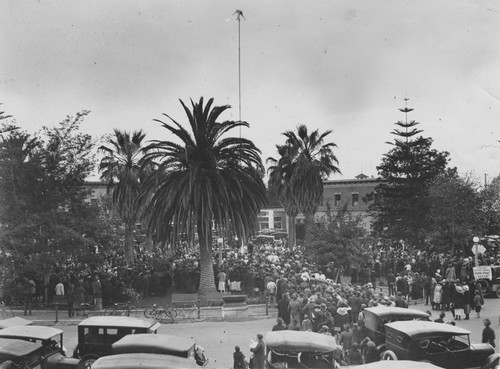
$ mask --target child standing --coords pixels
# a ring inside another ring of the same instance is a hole
[[[480,318],[480,313],[482,305],[482,301],[481,297],[480,292],[479,290],[475,290],[475,295],[473,301],[473,307],[477,314],[477,318]]]

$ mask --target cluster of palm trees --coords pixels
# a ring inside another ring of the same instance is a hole
[[[133,261],[133,227],[139,221],[144,225],[147,235],[159,241],[175,242],[179,234],[197,235],[200,249],[200,294],[215,290],[212,254],[212,232],[214,228],[229,230],[240,239],[244,240],[256,232],[258,212],[266,205],[266,187],[263,182],[264,170],[259,149],[249,140],[239,137],[227,137],[226,133],[236,128],[249,126],[248,122],[236,121],[217,122],[220,116],[229,106],[213,106],[213,98],[205,103],[202,97],[198,102],[191,101],[190,107],[180,101],[188,118],[189,130],[165,113],[166,120],[156,120],[176,141],[154,140],[143,146],[144,131],[136,131],[131,134],[116,129],[107,146],[99,148],[105,155],[100,164],[101,178],[107,181],[113,193],[113,202],[126,226],[125,238],[126,260]],[[270,185],[275,185],[287,213],[293,218],[301,211],[311,220],[321,200],[323,189],[322,181],[331,173],[340,172],[336,166],[338,162],[332,150],[336,144],[323,142],[330,131],[320,134],[316,131],[309,135],[305,126],[298,126],[298,134],[288,131],[283,134],[288,138],[284,145],[278,145],[279,160],[269,158]]]

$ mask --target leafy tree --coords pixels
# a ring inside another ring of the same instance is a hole
[[[454,173],[450,175],[441,175],[437,177],[431,182],[428,192],[428,203],[430,204],[429,221],[431,242],[436,246],[443,251],[448,251],[451,245],[452,254],[457,248],[463,251],[474,235],[480,234],[481,202],[479,194],[473,181],[467,177],[462,178]]]
[[[12,255],[20,262],[25,260],[37,266],[38,271],[48,273],[59,263],[65,262],[74,251],[85,249],[86,243],[83,237],[82,220],[86,215],[93,216],[87,212],[85,180],[94,168],[94,159],[92,151],[94,143],[91,136],[79,132],[79,126],[88,112],[84,111],[73,117],[68,117],[54,128],[43,127],[41,131],[33,136],[18,130],[11,130],[0,141],[0,182],[2,210],[1,215],[2,232],[0,241],[2,250],[7,254]]]
[[[112,190],[112,198],[115,206],[125,225],[125,258],[127,262],[132,262],[134,258],[134,243],[133,230],[139,215],[139,209],[136,203],[137,198],[141,188],[141,177],[143,173],[141,170],[141,163],[142,153],[141,146],[142,142],[145,137],[145,133],[141,130],[131,133],[114,129],[114,139],[110,138],[108,144],[112,147],[102,146],[99,149],[107,155],[101,160],[99,168],[101,175],[101,179],[108,181],[108,191]]]
[[[399,121],[395,124],[402,129],[397,128],[390,133],[396,136],[394,142],[388,142],[393,148],[383,156],[382,162],[377,168],[381,181],[370,197],[373,201],[370,209],[375,219],[374,224],[374,231],[380,235],[388,238],[407,241],[413,246],[422,244],[425,238],[430,205],[427,200],[429,186],[435,178],[444,172],[448,163],[448,152],[440,152],[432,148],[433,139],[416,136],[423,131],[416,128],[419,123],[413,120],[408,121],[407,114],[414,109],[406,107],[400,110],[407,116],[405,122]]]
[[[479,200],[481,205],[480,210],[480,218],[479,223],[481,227],[477,232],[476,235],[500,235],[500,176],[498,176],[493,179],[489,185],[485,186],[482,191],[479,192]]]
[[[327,179],[331,174],[340,172],[337,159],[333,152],[336,144],[332,142],[325,143],[325,139],[332,132],[329,130],[321,134],[316,130],[309,134],[306,125],[298,125],[296,133],[292,131],[287,131],[282,134],[286,137],[285,145],[277,145],[277,149],[280,156],[278,159],[271,158],[267,161],[273,165],[269,168],[271,184],[277,187],[279,197],[282,201],[287,212],[294,222],[299,210],[304,213],[306,220],[306,241],[308,237],[309,229],[313,222],[313,218],[323,196],[323,180]],[[290,248],[295,245],[290,241]]]
[[[337,212],[333,213],[329,204],[326,207],[326,212],[322,219],[311,227],[311,247],[306,248],[307,253],[314,262],[323,267],[332,265],[336,269],[345,271],[352,267],[358,267],[364,264],[368,260],[365,252],[368,248],[370,241],[362,224],[362,217],[353,215],[347,208],[347,203]]]
[[[190,235],[197,231],[200,250],[200,294],[215,290],[212,251],[212,230],[221,228],[230,231],[241,239],[249,236],[256,228],[257,215],[266,200],[266,190],[261,177],[262,167],[260,152],[251,141],[241,138],[222,136],[236,127],[248,127],[249,123],[237,121],[217,122],[220,116],[229,106],[212,106],[213,98],[205,105],[202,97],[197,104],[191,100],[191,110],[181,101],[190,126],[190,131],[166,114],[170,122],[158,121],[178,142],[155,140],[145,148],[145,165],[149,165],[154,169],[144,183],[144,189],[139,199],[145,206],[143,214],[149,232],[155,235],[159,241],[166,240],[176,241],[179,235],[184,233]]]

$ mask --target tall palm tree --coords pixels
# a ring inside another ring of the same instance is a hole
[[[147,179],[139,201],[146,204],[143,212],[148,230],[156,235],[159,240],[168,240],[175,243],[179,234],[184,233],[189,235],[197,233],[200,247],[200,294],[215,290],[212,250],[212,230],[214,226],[231,231],[242,240],[256,230],[258,213],[266,199],[266,191],[259,171],[263,170],[259,151],[252,142],[243,138],[222,136],[236,127],[249,127],[249,123],[237,121],[217,122],[218,118],[229,106],[212,106],[213,99],[208,100],[205,106],[202,97],[197,104],[191,100],[191,110],[181,101],[190,126],[190,131],[166,114],[163,115],[171,122],[157,120],[178,142],[156,140],[146,147],[145,165],[154,165],[155,169]]]
[[[285,145],[277,145],[278,152],[281,157],[277,160],[270,157],[269,161],[274,164],[270,169],[270,177],[281,184],[281,192],[284,199],[284,207],[291,203],[304,213],[306,220],[306,242],[307,242],[311,223],[318,206],[320,205],[323,194],[323,182],[330,174],[339,173],[338,161],[332,150],[337,146],[334,142],[325,143],[325,139],[333,131],[329,130],[321,134],[316,130],[309,134],[306,125],[298,125],[296,133],[292,131],[286,131],[282,134],[286,137]]]
[[[269,180],[268,184],[270,188],[277,191],[278,198],[283,206],[288,218],[287,230],[288,232],[288,245],[291,250],[296,246],[296,218],[299,213],[299,207],[296,201],[291,184],[289,180],[292,168],[291,163],[292,155],[289,155],[290,147],[286,145],[275,145],[280,156],[278,160],[270,157],[265,161],[271,166],[268,168]]]
[[[111,147],[104,146],[100,146],[99,150],[105,153],[105,157],[101,160],[99,168],[101,179],[108,181],[108,191],[112,191],[112,196],[113,204],[117,209],[120,216],[124,222],[125,228],[125,261],[132,262],[134,258],[134,245],[133,230],[138,218],[139,209],[136,205],[136,201],[141,187],[141,159],[143,155],[141,143],[145,137],[145,133],[141,130],[131,133],[114,129],[114,137],[107,140]]]

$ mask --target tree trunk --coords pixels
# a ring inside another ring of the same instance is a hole
[[[211,248],[211,238],[207,237],[199,232],[200,256],[201,257],[200,264],[200,282],[198,294],[205,295],[209,292],[216,292],[214,272],[213,265],[213,260]]]
[[[152,253],[153,251],[153,241],[151,237],[147,236],[146,235],[145,242],[145,249],[148,253]]]
[[[295,216],[291,216],[287,215],[288,223],[288,241],[289,249],[292,250],[295,248],[296,244],[296,226],[295,224],[296,218]]]
[[[125,260],[128,264],[129,263],[133,262],[134,258],[134,243],[133,230],[133,226],[129,224],[125,223]]]
[[[314,223],[314,214],[306,213],[304,214],[305,218],[305,231],[304,246],[308,249],[311,245],[311,229]]]

